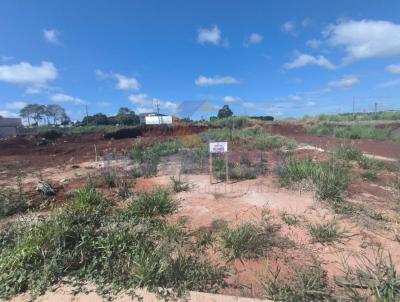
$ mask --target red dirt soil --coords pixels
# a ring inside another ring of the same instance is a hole
[[[300,143],[308,144],[314,146],[327,150],[335,148],[336,146],[344,144],[349,145],[349,144],[353,145],[363,152],[376,155],[398,159],[400,159],[400,144],[393,141],[377,141],[362,139],[340,139],[333,136],[323,136],[307,135],[305,132],[305,127],[299,124],[283,123],[272,123],[264,126],[269,130],[274,133],[289,137]]]

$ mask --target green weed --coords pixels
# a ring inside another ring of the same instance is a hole
[[[265,297],[274,301],[297,302],[320,301],[325,301],[330,297],[330,293],[328,281],[327,272],[321,267],[320,263],[315,260],[310,264],[294,264],[290,265],[284,277],[280,277],[281,269],[279,266],[275,271],[269,270],[269,273],[261,280],[260,280],[265,292]]]
[[[290,226],[295,225],[299,222],[298,217],[294,215],[286,213],[288,212],[283,212],[282,214],[281,212],[281,217],[284,222],[288,225]]]
[[[169,215],[173,213],[177,210],[178,206],[177,202],[174,201],[171,195],[171,193],[160,188],[157,188],[150,192],[145,192],[140,194],[135,198],[132,201],[128,207],[130,213],[137,216],[143,217],[147,217],[164,216]]]
[[[171,177],[170,177],[172,184],[172,190],[176,193],[187,191],[191,190],[190,189],[190,184],[180,180],[181,179],[177,179],[173,176]]]
[[[241,259],[239,260],[258,258],[264,255],[266,251],[276,243],[276,230],[274,226],[259,226],[249,223],[244,223],[232,229],[227,229],[221,234],[220,241],[221,250],[224,257],[227,261],[231,261],[235,259]]]
[[[332,243],[339,240],[343,237],[345,231],[341,231],[335,221],[319,224],[311,224],[309,227],[309,231],[311,236],[314,243],[317,242],[324,244],[325,243]]]

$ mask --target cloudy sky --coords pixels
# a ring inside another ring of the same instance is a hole
[[[306,114],[351,112],[353,96],[358,111],[372,110],[376,101],[381,109],[400,109],[400,1],[319,1],[207,1],[109,1],[43,0],[39,1],[1,0],[0,5],[0,116],[15,116],[26,103],[62,104],[73,119],[81,119],[87,105],[91,115],[100,112],[115,114],[119,107],[126,106],[138,113],[154,110],[154,104],[158,102],[162,112],[179,114],[181,102],[190,101],[204,103],[193,117],[214,115],[216,108],[228,103],[236,114],[262,115],[269,114],[279,117],[297,117]]]

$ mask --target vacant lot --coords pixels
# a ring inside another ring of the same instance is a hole
[[[174,132],[150,131],[133,138],[105,139],[103,133],[64,135],[50,141],[33,136],[20,137],[0,143],[0,233],[0,298],[21,300],[42,295],[57,286],[72,288],[75,292],[96,291],[99,296],[112,298],[122,293],[133,294],[132,290],[144,287],[164,298],[181,295],[188,291],[214,292],[245,297],[264,298],[280,301],[322,301],[326,300],[359,301],[400,301],[400,280],[396,274],[400,261],[400,163],[400,145],[389,136],[379,140],[349,137],[336,137],[335,132],[315,133],[320,124],[264,122],[233,118],[200,130],[189,128]],[[209,175],[208,141],[229,141],[229,180],[227,184],[224,156],[214,156],[212,184]]]

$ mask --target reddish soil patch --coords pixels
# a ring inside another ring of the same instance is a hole
[[[363,152],[376,155],[393,158],[400,159],[400,144],[392,141],[377,141],[361,139],[340,139],[333,136],[321,136],[307,135],[305,132],[305,127],[299,124],[281,123],[274,124],[265,124],[267,129],[274,133],[286,136],[295,140],[299,143],[307,144],[327,150],[335,148],[335,147],[343,144],[348,145],[353,145]]]

